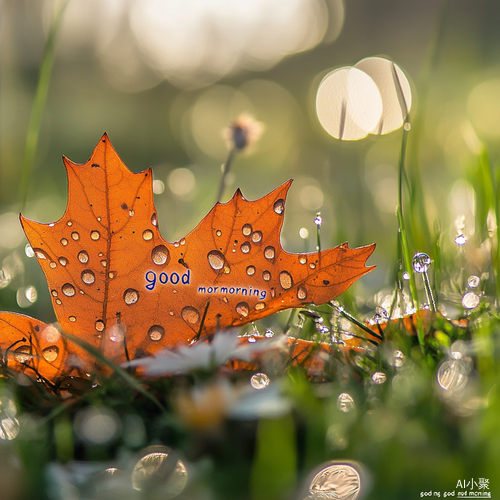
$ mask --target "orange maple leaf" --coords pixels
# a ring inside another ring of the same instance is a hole
[[[184,238],[171,244],[161,237],[153,198],[151,169],[134,174],[124,165],[105,134],[98,143],[89,161],[84,164],[76,164],[64,157],[68,177],[69,193],[66,211],[58,222],[44,224],[21,217],[22,226],[46,277],[58,322],[64,331],[100,349],[103,354],[117,363],[155,353],[161,348],[189,342],[222,329],[252,322],[282,310],[310,303],[322,304],[343,292],[357,279],[374,268],[364,266],[376,245],[349,249],[346,243],[331,249],[313,253],[290,254],[281,247],[280,240],[286,196],[291,180],[257,201],[247,201],[238,189],[230,201],[224,204],[217,203],[205,218]],[[4,351],[15,341],[12,332],[16,329],[26,341],[15,349],[28,345],[50,363],[32,339],[39,337],[40,323],[26,317],[21,328],[22,316],[0,313],[0,346]],[[81,348],[68,343],[66,351],[80,357],[80,368],[89,370],[93,363]],[[63,367],[59,363],[46,377],[50,378]]]

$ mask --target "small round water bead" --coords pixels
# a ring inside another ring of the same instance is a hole
[[[256,373],[251,377],[250,382],[251,386],[255,389],[260,390],[265,388],[269,385],[270,381],[270,378],[264,373]]]
[[[413,259],[413,269],[418,273],[426,273],[428,270],[431,264],[431,260],[429,256],[425,253],[417,252],[419,253],[416,253]]]

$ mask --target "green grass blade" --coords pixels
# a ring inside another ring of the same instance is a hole
[[[53,20],[44,50],[36,92],[29,123],[22,166],[19,190],[19,199],[23,209],[25,205],[30,181],[33,171],[35,158],[39,137],[42,117],[47,98],[55,55],[55,42],[64,12],[69,0],[62,0],[55,12]]]

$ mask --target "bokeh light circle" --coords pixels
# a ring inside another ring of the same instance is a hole
[[[322,81],[319,86],[316,97],[316,110],[319,121],[325,130],[335,138],[345,140],[355,140],[360,139],[375,131],[381,119],[383,108],[381,94],[376,84],[371,77],[359,69],[351,67],[343,67],[330,72]]]

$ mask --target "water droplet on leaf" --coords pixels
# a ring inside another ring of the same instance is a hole
[[[238,314],[243,317],[247,317],[249,313],[249,307],[248,303],[244,302],[241,302],[237,304],[235,309]]]
[[[280,215],[283,213],[284,209],[284,199],[278,199],[274,204],[273,208],[275,212],[276,213]]]
[[[252,232],[252,226],[249,224],[245,224],[242,228],[242,232],[244,236],[249,236]]]
[[[165,329],[160,325],[154,325],[149,328],[148,333],[149,336],[152,341],[157,341],[161,340],[164,335],[165,331]]]
[[[146,229],[145,231],[144,229],[142,236],[145,241],[148,241],[152,239],[154,235],[152,230],[148,229]]]
[[[182,317],[184,321],[190,324],[196,324],[199,320],[199,314],[198,310],[191,306],[187,306],[182,309],[181,314]]]
[[[137,302],[139,298],[139,294],[137,290],[130,288],[126,290],[125,291],[123,295],[123,299],[127,305],[131,305],[136,303]]]
[[[75,289],[73,285],[69,283],[65,283],[64,285],[63,283],[62,290],[63,294],[69,297],[74,296],[76,292],[75,293]]]
[[[80,262],[85,264],[86,263],[89,261],[89,254],[84,250],[83,250],[78,253],[78,259]]]
[[[166,264],[169,260],[170,256],[169,251],[165,245],[158,245],[152,249],[151,254],[152,261],[157,265],[162,265]]]
[[[283,289],[287,290],[290,289],[293,285],[293,281],[292,277],[289,272],[286,271],[282,271],[279,276],[280,283]]]
[[[220,251],[216,250],[213,250],[208,253],[207,258],[210,265],[214,270],[219,270],[223,268],[225,263],[225,259],[223,255]]]
[[[268,259],[270,260],[274,258],[275,256],[275,249],[273,246],[269,246],[265,248],[264,252],[264,256]]]
[[[82,281],[87,284],[90,285],[94,283],[95,281],[95,276],[94,272],[90,269],[85,269],[87,270],[82,271],[81,276]]]

